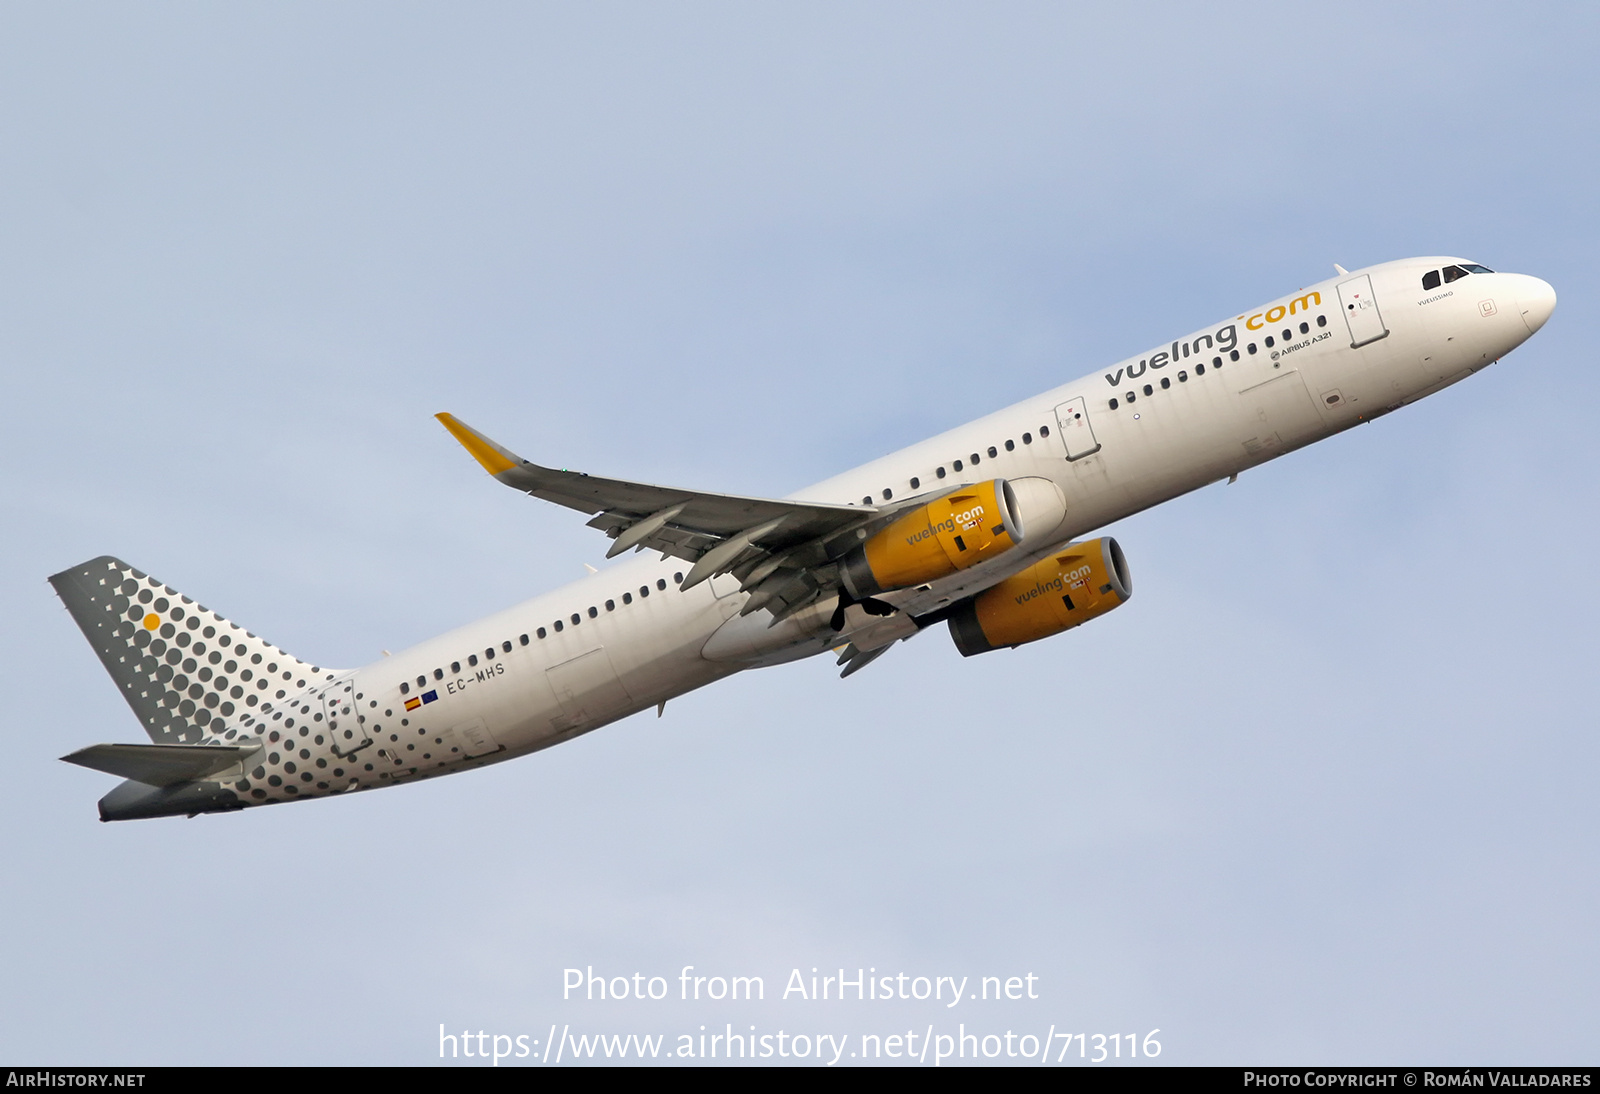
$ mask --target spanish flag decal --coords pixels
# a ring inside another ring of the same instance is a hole
[[[408,699],[405,704],[405,710],[409,712],[416,709],[421,706],[436,701],[438,697],[436,690],[431,690],[415,698]]]

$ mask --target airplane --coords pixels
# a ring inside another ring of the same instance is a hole
[[[1072,629],[1126,603],[1133,590],[1126,556],[1112,537],[1081,538],[1110,523],[1378,417],[1456,383],[1515,349],[1547,323],[1557,299],[1546,281],[1447,256],[1386,262],[1311,285],[778,500],[649,485],[536,465],[445,412],[436,416],[489,474],[511,488],[580,512],[612,541],[607,558],[635,551],[635,558],[359,669],[332,669],[297,658],[123,561],[103,555],[48,579],[137,716],[150,744],[94,744],[62,759],[125,779],[98,802],[102,821],[221,812],[368,790],[480,767],[553,746],[737,672],[835,651],[846,678],[902,642],[941,622],[964,657],[1021,645]]]

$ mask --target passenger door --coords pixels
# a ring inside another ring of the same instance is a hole
[[[372,742],[366,727],[366,720],[353,693],[355,677],[350,676],[329,685],[321,694],[328,730],[336,755],[348,756]]]
[[[1369,275],[1362,275],[1340,284],[1337,290],[1351,337],[1351,348],[1356,348],[1379,340],[1389,333],[1381,316],[1372,288]]]

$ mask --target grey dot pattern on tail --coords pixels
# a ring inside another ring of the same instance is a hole
[[[200,743],[237,737],[247,719],[262,704],[306,690],[323,674],[318,667],[309,665],[118,559],[104,556],[54,576],[50,580],[152,741],[159,743]]]

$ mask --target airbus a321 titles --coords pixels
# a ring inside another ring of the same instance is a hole
[[[608,558],[633,550],[637,557],[358,669],[335,669],[301,660],[118,558],[102,556],[55,574],[50,581],[136,716],[150,743],[92,745],[63,758],[124,779],[98,802],[103,821],[216,812],[368,790],[479,767],[549,747],[740,671],[835,651],[847,677],[900,643],[939,623],[966,657],[1046,639],[1123,605],[1133,591],[1128,562],[1113,538],[1081,538],[1112,522],[1370,420],[1457,383],[1518,347],[1547,322],[1557,297],[1538,277],[1498,272],[1456,257],[1399,260],[1355,271],[1291,293],[778,500],[628,482],[533,464],[447,413],[437,417],[483,467],[505,486],[577,511],[612,541]]]

